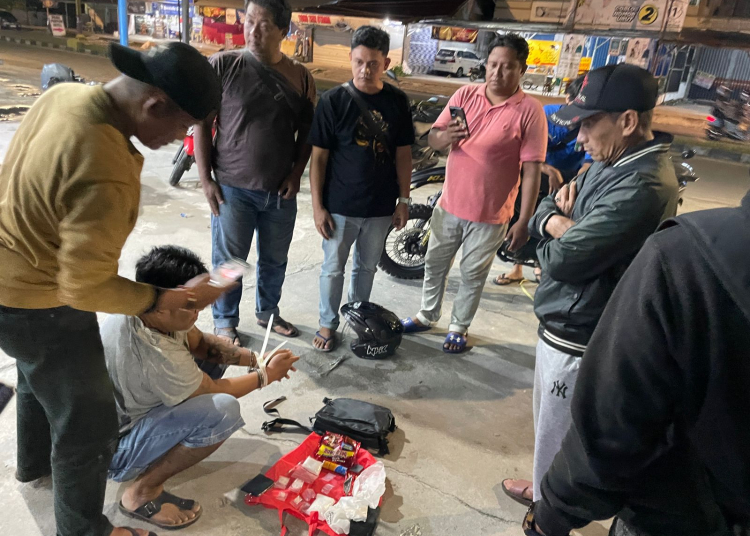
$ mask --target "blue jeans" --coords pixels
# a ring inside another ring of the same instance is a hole
[[[271,314],[279,316],[279,303],[287,265],[289,248],[292,240],[297,211],[296,199],[285,200],[276,194],[221,185],[225,204],[221,205],[219,217],[212,216],[212,262],[215,267],[232,257],[247,259],[254,236],[257,232],[256,246],[258,258],[256,269],[256,317],[267,322]],[[239,324],[239,306],[242,295],[241,280],[240,285],[217,300],[213,306],[214,325],[218,328],[236,328]]]
[[[323,240],[324,259],[320,277],[320,302],[319,306],[320,326],[334,330],[338,329],[340,321],[338,312],[343,293],[344,271],[352,245],[354,245],[353,264],[348,296],[348,302],[369,301],[378,262],[381,256],[387,234],[393,217],[357,218],[331,214],[335,227],[329,240]]]
[[[122,482],[134,479],[156,461],[179,444],[189,448],[198,448],[210,446],[224,441],[245,424],[240,414],[240,406],[238,400],[230,395],[221,393],[203,395],[192,398],[174,407],[158,406],[152,409],[136,423],[129,433],[120,439],[118,447],[109,469],[109,478],[118,482]]]

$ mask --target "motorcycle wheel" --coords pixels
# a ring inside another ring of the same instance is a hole
[[[433,210],[429,205],[417,204],[411,206],[409,210],[409,219],[403,230],[397,231],[391,226],[386,237],[384,248],[378,267],[392,277],[402,279],[423,279],[424,273],[426,246],[421,246],[422,239],[429,230],[429,225]]]
[[[189,170],[194,162],[194,158],[186,152],[183,148],[176,161],[169,179],[170,186],[176,186],[180,181],[184,173]]]
[[[175,164],[182,154],[184,150],[184,144],[180,146],[180,147],[176,153],[173,158],[173,164]]]
[[[469,76],[470,81],[473,82],[477,80],[478,78],[478,74],[472,72]]]

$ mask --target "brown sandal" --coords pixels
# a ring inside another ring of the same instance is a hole
[[[497,277],[492,280],[493,284],[500,286],[507,286],[516,283],[520,283],[524,279],[523,277],[519,278],[508,278],[505,273],[504,273]]]
[[[523,496],[527,490],[531,489],[533,485],[531,481],[519,479],[506,479],[502,481],[501,486],[505,494],[513,500],[527,507],[531,505],[533,501]],[[510,482],[515,483],[509,487],[505,485]]]
[[[276,334],[287,337],[292,338],[299,336],[299,331],[296,327],[279,316],[274,315],[273,326],[273,330]],[[268,327],[268,321],[258,320],[256,324],[264,328],[264,329]],[[282,333],[274,328],[279,327],[289,332],[290,333]]]

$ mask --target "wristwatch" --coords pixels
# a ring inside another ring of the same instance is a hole
[[[406,204],[407,206],[411,206],[412,202],[412,198],[410,197],[399,197],[398,199],[398,203],[401,204]]]

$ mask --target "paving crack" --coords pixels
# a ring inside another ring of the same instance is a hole
[[[423,486],[445,497],[455,500],[467,508],[485,517],[508,524],[519,524],[519,519],[508,519],[485,511],[472,505],[459,497],[451,493],[442,490],[409,473],[396,469],[392,466],[387,467],[387,471],[392,471],[403,477],[411,479]]]

